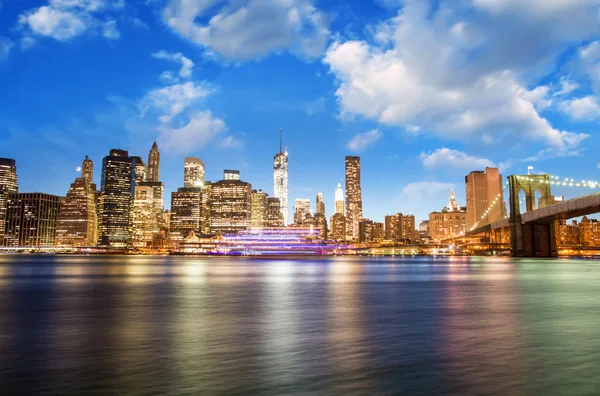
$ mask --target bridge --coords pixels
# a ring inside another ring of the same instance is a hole
[[[556,221],[592,214],[600,212],[600,193],[595,193],[556,203],[551,193],[551,185],[557,185],[575,187],[587,187],[596,188],[599,183],[582,181],[576,183],[571,179],[561,180],[553,176],[546,174],[542,175],[512,175],[508,177],[509,197],[509,203],[510,212],[508,217],[485,224],[476,223],[464,236],[473,236],[488,233],[492,234],[498,231],[510,232],[511,257],[558,257],[555,229]],[[519,199],[521,192],[525,192],[525,212],[521,214],[521,205],[523,201]],[[535,209],[535,192],[540,192],[539,208]],[[496,200],[488,208],[486,215],[497,202]]]

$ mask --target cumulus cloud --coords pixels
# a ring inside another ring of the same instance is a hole
[[[547,87],[530,86],[527,81],[547,70],[549,61],[554,59],[566,45],[581,41],[597,31],[598,9],[585,2],[568,2],[556,7],[525,5],[527,15],[521,14],[515,2],[479,1],[466,20],[462,2],[441,1],[436,9],[426,1],[408,1],[396,16],[374,28],[373,40],[338,40],[329,47],[323,60],[338,81],[337,95],[342,117],[362,116],[389,125],[416,126],[447,139],[488,144],[527,139],[558,148],[565,148],[575,141],[576,133],[556,129],[539,113],[551,104]]]
[[[189,122],[183,126],[178,128],[170,127],[165,125],[158,128],[161,147],[165,150],[174,153],[183,154],[199,150],[203,148],[217,137],[221,133],[226,130],[225,123],[221,119],[214,117],[210,111],[201,111],[190,116]]]
[[[110,40],[119,39],[119,33],[115,21],[106,18],[106,14],[123,8],[124,4],[122,0],[50,0],[48,4],[40,7],[28,10],[19,16],[18,22],[20,27],[27,30],[27,34],[49,37],[59,41],[68,41],[89,31],[97,31]]]
[[[213,91],[206,83],[197,83],[190,81],[191,82],[182,83],[154,89],[148,92],[141,101],[140,108],[143,116],[149,112],[157,112],[159,115],[158,119],[164,123],[168,122],[188,108],[198,100],[207,96]]]
[[[495,167],[495,164],[491,161],[487,159],[470,156],[463,152],[443,147],[426,153],[422,152],[420,156],[423,166],[430,169],[441,168],[452,168],[470,170],[482,169],[488,167]]]
[[[348,141],[346,145],[346,148],[352,151],[361,151],[374,144],[381,136],[381,134],[377,128],[372,130],[364,133],[358,134]]]
[[[180,78],[185,79],[189,79],[192,75],[193,69],[195,65],[193,61],[186,57],[180,52],[176,53],[172,53],[162,50],[152,54],[152,58],[153,57],[157,59],[162,59],[182,64],[178,74]],[[160,77],[168,80],[176,79],[171,72],[166,72]]]
[[[593,120],[600,117],[600,106],[595,96],[589,96],[562,101],[559,106],[562,111],[573,119],[578,121],[585,120]]]
[[[197,44],[205,47],[225,58],[235,60],[246,60],[267,55],[274,52],[288,50],[302,57],[313,58],[322,55],[330,34],[326,15],[315,8],[313,0],[282,0],[278,1],[260,0],[250,0],[243,2],[231,0],[221,2],[198,0],[170,0],[162,13],[164,20],[175,32]],[[205,25],[197,21],[206,20]],[[210,13],[218,6],[216,13]]]

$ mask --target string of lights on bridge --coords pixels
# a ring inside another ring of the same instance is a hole
[[[484,220],[491,210],[499,201],[508,185],[508,182],[506,182],[503,187],[502,191],[497,195],[478,221],[468,230],[471,231],[475,229],[476,229],[481,221]]]
[[[541,180],[527,176],[516,176],[520,179],[527,181],[537,181],[546,184],[561,186],[576,187],[583,187],[596,188],[600,187],[600,183],[596,181],[588,181],[584,180],[577,182],[571,178],[566,178],[562,179],[557,176],[550,176],[550,180]]]

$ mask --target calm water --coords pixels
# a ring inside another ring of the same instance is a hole
[[[104,257],[0,256],[0,394],[77,394],[302,395],[376,395],[397,394],[422,395],[600,395],[600,260],[524,260],[467,258],[361,259],[346,258],[289,260],[215,259],[173,257]]]

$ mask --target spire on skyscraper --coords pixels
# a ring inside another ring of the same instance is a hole
[[[147,180],[151,182],[156,182],[160,181],[160,153],[158,149],[157,143],[155,139],[151,149],[148,156],[148,173]]]

